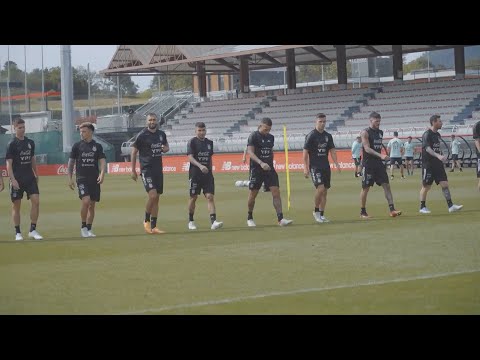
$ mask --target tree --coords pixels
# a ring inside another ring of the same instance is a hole
[[[155,75],[152,80],[150,84],[150,89],[153,91],[159,91],[158,83],[160,78],[160,91],[173,90],[193,89],[193,84],[192,75],[173,75],[161,74],[159,75]]]
[[[134,83],[131,79],[131,75],[119,75],[117,80],[117,76],[114,76],[110,77],[110,85],[112,90],[116,93],[118,88],[117,85],[119,82],[120,86],[120,91],[123,96],[132,96],[137,94],[139,87],[139,86]]]

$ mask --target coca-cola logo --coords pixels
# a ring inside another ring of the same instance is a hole
[[[66,165],[63,164],[59,166],[57,170],[57,174],[60,175],[67,175],[68,173],[68,169]]]

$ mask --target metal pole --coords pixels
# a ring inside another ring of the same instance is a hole
[[[63,152],[66,153],[70,151],[73,144],[74,120],[73,91],[73,75],[71,63],[71,45],[60,45],[61,59],[61,88],[62,110],[62,126],[63,148]]]
[[[87,67],[88,85],[88,98],[89,116],[93,115],[90,113],[92,112],[91,105],[90,90],[91,92],[90,83],[90,76],[89,63],[87,63]]]
[[[28,105],[28,98],[27,91],[28,93],[27,80],[27,62],[26,49],[26,45],[24,45],[24,74],[25,72],[24,83],[25,101],[25,112],[29,111],[28,109],[27,111]]]
[[[324,72],[324,65],[321,65],[322,75],[322,91],[325,91],[325,87]]]
[[[285,96],[287,92],[286,87],[286,68],[285,66],[283,73],[284,77],[283,81],[284,79],[283,83],[284,87],[283,85],[284,90],[284,94]]]
[[[9,49],[9,45],[7,45],[7,62],[8,66],[7,71],[7,93],[8,99],[9,115],[10,119],[11,131],[12,135],[14,135],[14,133],[12,117],[11,98],[9,82],[10,84],[10,66]]]
[[[120,90],[119,75],[117,75],[117,103],[118,115],[121,115],[121,111],[120,98]]]
[[[428,82],[430,82],[430,62],[429,51],[427,51],[427,62],[428,78]]]
[[[44,111],[45,111],[45,99],[44,90],[45,92],[44,85],[44,70],[43,53],[43,45],[41,45],[41,57],[42,75],[42,101],[41,110]]]

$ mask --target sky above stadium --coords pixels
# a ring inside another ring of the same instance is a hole
[[[86,68],[89,63],[90,70],[98,72],[107,68],[111,59],[116,51],[117,45],[71,45],[72,57],[72,66],[77,67],[82,66]],[[8,51],[10,54],[10,60],[15,62],[19,68],[23,70],[25,66],[24,45],[0,45],[0,62],[3,66],[8,58]],[[48,68],[60,66],[61,61],[60,54],[60,45],[43,45],[43,60],[44,68]],[[41,45],[26,45],[27,69],[27,73],[36,68],[41,68],[42,61],[41,50]],[[139,86],[139,90],[142,91],[148,88],[152,77],[150,76],[132,76],[132,80]]]
[[[71,45],[72,55],[72,66],[77,67],[82,66],[86,68],[89,63],[90,70],[98,72],[107,68],[111,59],[116,51],[117,45]],[[24,45],[0,45],[0,64],[4,65],[8,58],[8,52],[10,60],[15,62],[19,68],[23,70],[25,65]],[[42,61],[41,50],[41,45],[26,45],[26,63],[27,73],[36,68],[41,68]],[[60,45],[43,45],[43,62],[44,68],[48,68],[60,66]],[[132,80],[139,86],[139,92],[148,88],[153,76],[132,76]],[[421,55],[421,53],[406,54],[407,62],[412,60]]]

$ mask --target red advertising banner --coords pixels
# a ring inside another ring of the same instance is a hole
[[[38,174],[39,176],[54,175],[67,175],[67,165],[65,164],[52,164],[48,165],[37,165]],[[2,175],[2,176],[7,177],[7,175],[6,166],[0,166],[0,171]]]
[[[242,154],[234,153],[228,154],[215,154],[213,157],[213,171],[216,173],[224,173],[249,172],[249,158],[245,164],[242,161]],[[164,173],[188,173],[190,164],[186,155],[175,155],[173,156],[165,156],[163,159],[163,169]],[[67,164],[36,165],[40,176],[53,175],[67,175]],[[342,170],[354,170],[355,166],[351,156],[351,150],[337,150],[337,159]],[[112,162],[107,164],[108,170],[108,174],[131,174],[131,162]],[[291,151],[289,154],[289,170],[292,171],[302,172],[304,167],[301,151]],[[286,169],[284,152],[274,152],[274,165],[277,172],[284,172]],[[7,177],[6,166],[0,166],[0,171],[2,176]],[[137,161],[137,172],[140,172],[140,167]],[[333,169],[333,162],[330,158],[330,165]]]
[[[242,161],[242,154],[232,153],[230,154],[215,154],[213,157],[213,171],[217,173],[249,172],[249,160],[244,164]],[[177,156],[165,156],[163,159],[163,173],[184,173],[188,172],[190,164],[186,155],[179,155]],[[355,166],[351,156],[351,150],[337,150],[337,159],[342,170],[354,170]],[[131,174],[131,162],[113,162],[108,164],[108,174]],[[293,151],[289,153],[289,170],[301,172],[304,167],[303,163],[302,152],[297,151]],[[274,152],[274,165],[277,172],[284,172],[286,169],[284,152]],[[137,161],[137,173],[141,170]],[[333,169],[333,162],[330,158],[330,165]]]

